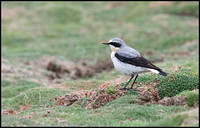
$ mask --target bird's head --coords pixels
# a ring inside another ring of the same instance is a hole
[[[110,47],[112,52],[116,52],[117,51],[121,48],[127,45],[125,43],[122,39],[118,38],[112,38],[112,39],[105,43],[102,44],[109,45]]]

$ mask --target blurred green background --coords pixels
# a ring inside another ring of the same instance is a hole
[[[38,58],[45,55],[62,57],[73,61],[77,61],[81,58],[90,58],[94,63],[99,59],[109,59],[110,49],[100,44],[114,37],[120,37],[130,46],[142,53],[148,52],[152,53],[144,56],[150,59],[158,59],[162,58],[165,60],[172,59],[176,59],[175,53],[181,53],[186,52],[190,55],[192,51],[198,51],[198,44],[196,40],[198,39],[198,2],[2,2],[2,56],[9,59],[26,59],[28,60]],[[182,48],[185,43],[195,41],[188,50]]]
[[[1,88],[2,110],[7,109],[18,111],[15,116],[3,115],[2,126],[164,126],[181,126],[185,116],[170,116],[172,114],[188,110],[188,108],[181,106],[143,106],[128,103],[136,96],[126,95],[97,110],[87,110],[83,108],[69,107],[62,107],[50,108],[52,115],[44,119],[40,114],[46,112],[46,109],[39,108],[40,103],[41,105],[49,104],[49,99],[77,90],[93,90],[104,84],[109,82],[114,85],[122,83],[129,79],[129,77],[124,76],[115,70],[105,71],[98,73],[93,76],[74,80],[70,77],[62,74],[60,79],[55,73],[46,69],[48,67],[43,67],[47,60],[52,57],[63,62],[68,61],[78,65],[84,60],[89,65],[95,65],[99,63],[99,60],[110,61],[110,49],[101,43],[105,42],[115,37],[119,37],[123,39],[127,45],[132,47],[141,53],[141,55],[153,62],[170,75],[166,78],[148,73],[138,78],[138,81],[147,84],[152,83],[152,80],[160,78],[161,86],[160,92],[163,97],[168,95],[168,91],[173,96],[184,90],[198,88],[199,70],[199,2],[173,2],[169,1],[147,2],[133,2],[129,1],[123,2],[67,2],[58,2],[1,2],[1,51],[2,49],[1,70]],[[32,108],[24,111],[19,110],[19,105],[31,105]],[[67,123],[59,123],[55,117],[56,113],[60,113],[59,119],[67,120]],[[169,81],[175,72],[177,78],[175,82]],[[155,113],[159,113],[161,109],[165,112],[162,116],[154,116]],[[32,115],[34,119],[26,119],[21,117],[27,115]],[[132,116],[132,112],[135,120],[131,122],[127,121]],[[198,123],[193,123],[188,126],[198,126]],[[96,114],[100,116],[90,116],[90,114]],[[110,107],[114,107],[111,112]],[[36,115],[32,114],[37,111]],[[170,91],[171,87],[174,91]],[[120,123],[123,119],[124,123]],[[72,113],[75,113],[73,117]]]

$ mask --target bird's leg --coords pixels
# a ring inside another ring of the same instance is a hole
[[[126,90],[127,88],[126,87],[133,78],[134,76],[133,74],[130,79],[126,84],[123,89],[122,87],[121,90]]]
[[[135,78],[135,79],[130,88],[128,89],[132,89],[134,84],[135,83],[138,76],[137,74]]]

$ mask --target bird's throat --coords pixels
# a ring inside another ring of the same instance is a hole
[[[112,52],[114,52],[114,53],[118,51],[120,49],[115,47],[110,47]]]

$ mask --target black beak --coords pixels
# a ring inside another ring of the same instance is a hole
[[[107,41],[106,43],[102,43],[102,44],[109,45],[109,43]]]

